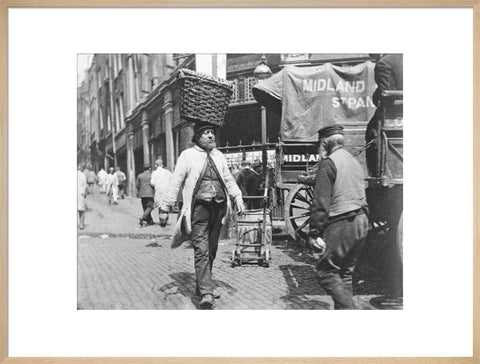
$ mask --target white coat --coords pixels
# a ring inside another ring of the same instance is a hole
[[[107,172],[105,170],[101,169],[98,173],[98,182],[100,186],[103,186],[107,177]]]
[[[118,198],[118,178],[116,174],[115,173],[111,174],[109,173],[106,178],[105,182],[106,188],[106,194],[108,197],[111,193],[113,196],[114,201],[116,202]]]
[[[169,207],[174,206],[182,184],[184,185],[182,193],[183,200],[183,204],[173,231],[171,247],[175,248],[181,245],[182,243],[190,240],[192,211],[191,210],[195,187],[206,166],[207,156],[207,152],[197,145],[182,152],[177,161],[176,167],[170,180],[170,185],[164,198],[160,205],[161,210],[168,211]],[[229,170],[225,156],[218,149],[214,149],[209,153],[219,172],[227,190],[226,194],[233,198],[237,204],[243,204],[242,194]],[[222,229],[219,237],[224,237],[228,236],[229,225],[232,208],[230,198],[227,198],[227,209],[226,214],[222,220]]]
[[[86,210],[86,206],[85,199],[87,188],[87,180],[84,173],[80,171],[77,171],[77,210],[80,211],[84,211]]]
[[[155,203],[160,204],[163,197],[167,191],[172,173],[169,171],[159,166],[152,174],[150,182],[152,186],[155,190],[154,199]]]

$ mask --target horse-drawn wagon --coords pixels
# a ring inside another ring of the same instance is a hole
[[[315,169],[319,157],[317,147],[318,130],[326,125],[339,124],[345,128],[345,148],[358,158],[360,164],[364,167],[366,192],[370,210],[371,234],[382,234],[393,246],[396,255],[402,262],[403,184],[403,93],[399,91],[387,91],[383,93],[378,109],[373,103],[372,95],[376,87],[374,79],[374,65],[371,61],[353,66],[343,67],[326,64],[314,67],[300,67],[288,66],[268,79],[260,81],[253,89],[253,95],[260,104],[275,111],[281,115],[279,142],[268,145],[269,153],[275,153],[275,166],[271,171],[272,212],[276,213],[273,219],[283,217],[289,235],[300,241],[307,239],[310,219],[310,208],[313,196]],[[365,134],[369,122],[373,117],[376,121],[373,139],[366,143]],[[243,145],[241,151],[248,151],[249,147]]]

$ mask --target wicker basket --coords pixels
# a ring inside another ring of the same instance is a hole
[[[225,116],[233,90],[231,82],[211,76],[195,72],[188,69],[181,69],[178,74],[178,79],[180,86],[180,113],[182,118],[192,122],[207,122],[219,126],[223,126]]]

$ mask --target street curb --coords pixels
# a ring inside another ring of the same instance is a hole
[[[122,233],[102,232],[98,232],[78,231],[78,238],[84,236],[92,238],[107,238],[123,238],[142,239],[163,238],[167,238],[171,237],[171,234],[159,233],[161,234],[151,233]]]
[[[121,238],[142,239],[165,238],[171,238],[171,233],[122,233],[100,232],[95,232],[83,231],[79,230],[77,236],[79,238],[83,237],[96,238],[113,238]],[[273,238],[277,240],[291,240],[291,236],[288,234],[282,232],[277,234],[273,233]]]

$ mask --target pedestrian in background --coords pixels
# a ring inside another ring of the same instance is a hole
[[[118,194],[123,200],[124,198],[124,193],[126,181],[126,175],[122,172],[120,167],[117,167],[116,171],[115,175],[116,174],[118,181]]]
[[[94,192],[94,187],[96,180],[96,176],[94,171],[90,168],[88,175],[85,177],[87,177],[88,189],[90,194],[93,194]]]
[[[154,189],[154,202],[156,206],[159,206],[168,187],[170,180],[171,172],[164,168],[163,161],[161,158],[158,158],[155,163],[156,170],[152,174],[150,183]],[[167,225],[168,219],[168,214],[162,213],[159,208],[159,215],[160,225],[163,227]]]
[[[86,206],[85,200],[87,192],[87,180],[85,175],[82,170],[82,166],[79,164],[77,171],[77,204],[78,220],[79,230],[83,230],[85,226],[84,217]]]
[[[154,224],[151,214],[154,207],[154,190],[151,184],[151,178],[150,165],[145,164],[143,168],[144,169],[142,173],[138,175],[136,182],[137,195],[141,200],[143,210],[143,214],[139,221],[141,228],[145,224],[148,226]]]
[[[215,139],[215,126],[200,122],[194,125],[194,135],[192,141],[196,145],[180,153],[168,190],[160,206],[161,212],[167,212],[175,205],[181,186],[184,186],[182,191],[183,203],[173,234],[172,248],[179,247],[184,241],[191,241],[194,249],[194,259],[196,279],[196,294],[201,296],[200,309],[212,309],[214,305],[214,298],[220,297],[214,293],[214,283],[212,279],[212,269],[218,246],[219,238],[228,231],[229,216],[232,211],[230,198],[234,198],[239,213],[243,214],[245,210],[241,192],[229,170],[225,156],[216,148]]]
[[[234,179],[236,180],[241,171],[238,164],[237,163],[233,163],[230,168],[230,171]]]
[[[111,203],[112,197],[113,197],[114,204],[118,204],[118,180],[117,176],[114,172],[114,168],[110,166],[109,171],[105,181],[106,189],[106,197],[108,201],[108,203]]]
[[[252,164],[249,162],[244,162],[244,166],[240,173],[239,173],[236,181],[242,193],[242,196],[257,196],[260,185],[262,181],[262,176],[252,168]],[[262,201],[257,201],[247,200],[247,208],[250,209],[257,208],[259,203]]]
[[[102,167],[98,173],[98,183],[100,188],[100,192],[102,193],[106,193],[106,183],[105,185],[107,175],[106,171]]]
[[[87,186],[88,187],[88,177],[90,172],[89,167],[87,164],[84,168],[83,172],[87,180]],[[87,196],[89,192],[88,188],[86,190],[86,191]]]
[[[336,125],[319,129],[319,154],[321,158],[318,167],[311,210],[310,235],[308,242],[310,246],[321,254],[316,267],[322,288],[332,297],[335,309],[355,309],[353,298],[352,275],[368,231],[368,206],[366,201],[364,175],[362,167],[354,157],[344,149],[343,127]]]

